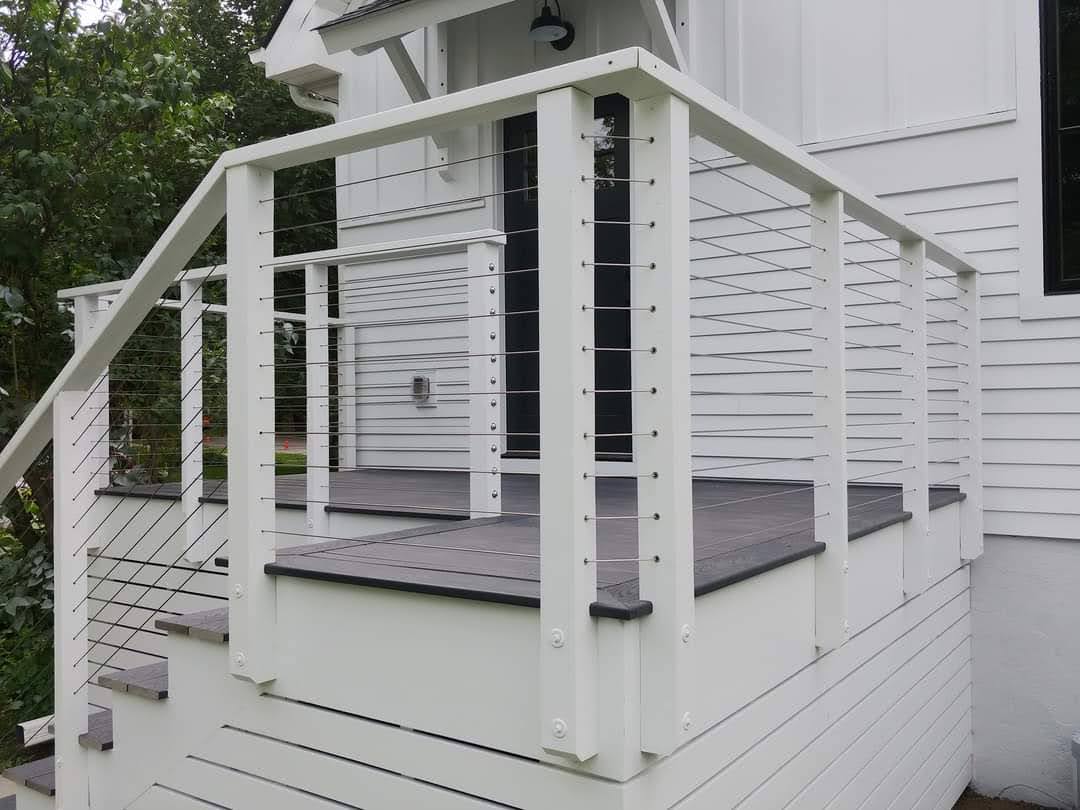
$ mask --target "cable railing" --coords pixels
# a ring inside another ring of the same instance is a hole
[[[641,616],[641,749],[663,756],[696,734],[693,680],[695,563],[758,544],[805,548],[815,557],[815,638],[822,652],[846,642],[848,534],[875,512],[911,513],[904,532],[904,590],[911,596],[926,588],[930,487],[962,489],[962,556],[975,557],[981,544],[977,270],[967,259],[816,161],[638,49],[630,49],[226,153],[130,282],[68,291],[89,319],[75,357],[0,458],[0,483],[12,483],[51,436],[55,447],[58,600],[56,610],[58,747],[84,730],[89,688],[98,673],[164,654],[152,618],[228,595],[231,674],[261,685],[275,679],[276,581],[265,569],[310,555],[370,582],[393,581],[405,571],[453,575],[458,591],[497,579],[507,601],[540,607],[540,747],[582,761],[597,753],[597,617],[611,615],[613,589]],[[499,180],[429,196],[417,191],[447,165],[405,164],[322,188],[274,188],[275,171],[535,112],[535,135],[455,158],[453,169]],[[277,210],[299,196],[336,195],[345,187],[372,190],[371,205],[299,222]],[[182,269],[224,215],[228,261],[221,268]],[[355,245],[278,256],[292,234],[330,227]],[[628,120],[598,128],[595,97],[623,93]],[[505,228],[460,231],[460,223],[497,222],[503,211]],[[62,773],[58,790],[76,790],[85,772]]]

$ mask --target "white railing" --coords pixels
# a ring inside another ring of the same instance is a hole
[[[328,266],[429,250],[431,240],[274,258],[274,171],[534,111],[538,114],[539,308],[541,403],[540,528],[541,725],[537,735],[542,748],[583,761],[598,753],[596,623],[588,611],[596,598],[597,528],[604,520],[631,520],[638,528],[641,598],[654,608],[642,625],[641,750],[664,755],[694,735],[694,554],[692,489],[694,441],[703,432],[690,429],[693,372],[691,325],[695,315],[689,249],[701,236],[691,236],[691,136],[710,142],[806,198],[795,206],[809,212],[809,298],[794,301],[810,313],[809,327],[770,326],[756,331],[810,335],[811,358],[812,477],[814,533],[827,548],[816,559],[816,636],[821,651],[841,645],[847,634],[847,551],[849,515],[849,427],[845,401],[861,396],[846,377],[879,369],[851,368],[844,348],[867,348],[845,336],[846,268],[865,263],[845,258],[851,221],[858,222],[900,246],[902,328],[900,389],[903,469],[873,473],[897,476],[911,520],[904,541],[904,591],[914,595],[926,587],[928,452],[927,264],[954,275],[964,340],[957,339],[955,363],[968,370],[956,417],[968,424],[971,452],[957,454],[968,496],[963,508],[962,556],[977,557],[981,547],[978,270],[966,257],[642,49],[629,49],[229,152],[220,159],[40,403],[0,457],[0,483],[7,488],[53,436],[61,517],[77,507],[68,495],[84,486],[87,472],[71,473],[80,409],[111,359],[171,284],[198,279],[181,270],[223,215],[227,223],[228,404],[230,657],[233,674],[262,685],[275,679],[276,588],[263,567],[275,558],[274,471],[274,269],[304,269],[308,335],[336,327],[344,344],[359,344],[361,323],[328,321]],[[594,96],[618,92],[631,99],[634,181],[631,220],[632,329],[636,514],[597,515],[595,440],[594,256],[591,134]],[[501,486],[501,398],[506,390],[499,363],[501,345],[498,234],[440,236],[438,248],[457,240],[466,245],[468,286],[468,371],[470,515],[504,515]],[[60,797],[85,796],[86,767],[74,741],[86,718],[85,698],[57,700],[57,744],[66,766],[57,776]],[[57,621],[57,684],[82,682],[78,644]],[[325,409],[315,407],[330,379],[322,371],[308,374],[307,428],[312,435],[330,431]],[[320,449],[308,459],[308,502],[324,501],[329,459]],[[88,539],[60,519],[56,548],[74,548]],[[329,369],[327,341],[309,342],[309,367]],[[307,504],[311,537],[329,536],[324,511]],[[716,278],[708,282],[775,298],[791,296]],[[198,375],[191,373],[184,387],[195,391]],[[60,606],[79,595],[60,593]],[[57,583],[70,581],[58,565]]]

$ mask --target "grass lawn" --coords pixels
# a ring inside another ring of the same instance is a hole
[[[209,447],[204,449],[204,480],[227,480],[228,476],[227,458],[223,448]],[[306,453],[284,452],[275,452],[275,475],[285,475],[304,474],[306,470]],[[180,481],[180,469],[170,469],[166,481]]]

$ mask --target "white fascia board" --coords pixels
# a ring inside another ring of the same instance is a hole
[[[355,50],[362,51],[392,38],[402,36],[420,28],[445,22],[506,4],[514,0],[411,0],[402,5],[334,25],[319,31],[328,53],[332,54]]]
[[[270,41],[263,47],[251,53],[249,57],[254,64],[261,64],[268,79],[308,88],[330,83],[349,69],[350,62],[354,61],[351,54],[331,55],[327,53],[321,38],[312,29],[337,17],[338,13],[328,9],[313,0],[294,0]]]

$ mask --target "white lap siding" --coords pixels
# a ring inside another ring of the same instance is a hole
[[[452,253],[415,259],[353,266],[341,269],[342,294],[341,319],[355,325],[356,347],[345,347],[346,362],[354,362],[356,370],[356,391],[342,391],[342,397],[355,396],[357,420],[355,427],[359,466],[416,466],[463,469],[467,467],[468,397],[467,285],[464,250],[456,250]],[[412,384],[414,374],[430,377],[433,392],[428,403],[413,401]]]

